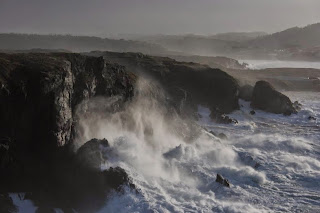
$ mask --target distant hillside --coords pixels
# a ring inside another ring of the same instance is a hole
[[[313,24],[302,28],[296,27],[288,29],[283,31],[257,38],[249,42],[248,45],[256,48],[275,49],[301,48],[310,48],[320,46],[320,23]]]
[[[211,55],[224,54],[230,51],[233,46],[238,46],[240,42],[236,41],[218,39],[206,36],[192,35],[158,35],[156,36],[150,36],[142,39],[148,43],[152,43],[160,45],[167,49],[171,51],[181,52],[190,54],[203,55]]]
[[[211,36],[210,38],[215,39],[217,39],[227,41],[238,41],[238,42],[251,40],[253,39],[267,35],[267,33],[265,32],[231,32],[227,33],[222,33]]]
[[[99,50],[103,51],[104,50],[122,52],[141,52],[147,54],[157,54],[167,52],[164,48],[156,44],[151,44],[146,42],[140,41],[125,40],[121,39],[120,40],[112,39],[95,37],[83,36],[59,35],[46,35],[24,34],[0,34],[0,50],[10,50],[8,51],[17,50],[42,49],[62,49],[77,52]]]

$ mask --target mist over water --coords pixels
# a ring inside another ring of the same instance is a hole
[[[320,161],[319,128],[318,124],[305,121],[306,115],[312,115],[320,119],[318,106],[319,102],[314,96],[308,97],[303,94],[293,96],[304,104],[304,109],[296,115],[287,117],[257,111],[257,116],[249,116],[249,104],[246,102],[240,103],[245,106],[231,115],[239,120],[238,125],[220,125],[211,122],[209,118],[209,109],[199,106],[200,120],[196,122],[189,119],[183,119],[171,108],[164,105],[166,97],[164,92],[156,84],[140,78],[134,98],[131,102],[116,112],[111,114],[117,106],[118,98],[97,98],[81,105],[78,110],[80,124],[78,128],[79,132],[77,141],[79,146],[92,138],[107,138],[111,147],[101,150],[106,159],[106,163],[100,166],[102,170],[117,166],[124,168],[137,188],[137,193],[129,189],[123,194],[114,193],[100,212],[236,212],[304,211],[319,211],[320,199],[319,193]],[[214,181],[218,172],[230,181],[231,188],[224,187]],[[202,126],[217,133],[224,133],[228,136],[228,140],[220,140],[206,131]],[[303,130],[303,135],[299,134]]]
[[[320,69],[320,62],[316,62],[300,61],[290,61],[270,60],[238,60],[242,63],[248,63],[247,68],[252,69],[258,69],[277,68],[309,68]]]

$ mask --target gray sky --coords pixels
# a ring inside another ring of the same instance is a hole
[[[186,33],[203,34],[210,34],[223,32],[240,31],[262,31],[273,32],[296,26],[302,26],[318,22],[320,22],[320,0],[0,0],[0,32],[52,33],[63,33],[97,35],[122,33],[143,34],[182,34]]]

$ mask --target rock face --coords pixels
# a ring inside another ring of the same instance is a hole
[[[44,54],[31,53],[27,54],[0,54],[0,165],[1,179],[0,188],[5,191],[14,192],[41,190],[63,192],[64,184],[70,183],[69,189],[71,197],[78,191],[71,188],[77,186],[77,182],[72,185],[75,178],[82,175],[84,179],[78,180],[80,185],[96,179],[103,179],[102,174],[96,172],[88,173],[84,170],[80,171],[70,171],[70,168],[75,168],[73,162],[75,157],[70,148],[74,137],[75,127],[77,123],[76,108],[82,102],[96,96],[117,96],[122,101],[130,100],[134,93],[135,75],[126,71],[124,67],[116,64],[108,63],[101,57],[91,57],[78,54],[56,53]],[[98,183],[96,188],[102,187]]]
[[[179,62],[170,58],[162,57],[149,56],[138,53],[125,53],[103,52],[92,52],[87,55],[102,56],[108,61],[119,63],[131,71],[138,75],[153,79],[160,83],[167,93],[168,96],[177,107],[176,108],[181,109],[181,105],[193,108],[193,112],[197,111],[197,107],[199,104],[215,110],[217,109],[223,113],[229,113],[234,110],[239,108],[238,99],[239,87],[237,81],[232,77],[226,73],[218,69],[214,69],[204,65],[190,62]]]
[[[251,105],[254,109],[258,109],[273,113],[279,114],[290,115],[297,112],[289,98],[283,94],[277,91],[273,88],[271,84],[265,81],[259,81],[255,84],[253,92]]]
[[[0,136],[16,140],[17,144],[22,145],[26,148],[35,151],[46,148],[52,148],[62,146],[68,143],[72,138],[75,107],[82,101],[98,95],[109,96],[119,95],[126,99],[130,98],[133,94],[134,75],[126,73],[123,67],[105,62],[102,58],[89,57],[76,54],[0,54],[0,114],[2,121],[0,124]]]

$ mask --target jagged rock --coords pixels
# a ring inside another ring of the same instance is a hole
[[[251,101],[253,92],[253,86],[249,85],[245,85],[241,87],[240,86],[239,94],[239,98],[244,100],[247,101]]]
[[[211,111],[210,117],[214,122],[224,124],[229,124],[233,123],[237,124],[239,122],[235,119],[233,119],[219,111],[220,110],[215,109]]]
[[[223,185],[223,186],[230,187],[230,185],[229,181],[219,174],[217,174],[216,181],[217,182]]]
[[[265,110],[263,111],[279,114],[290,115],[297,112],[289,98],[283,94],[275,90],[268,82],[264,81],[258,81],[255,85],[253,92],[251,106],[252,107],[256,109]]]
[[[310,117],[309,115],[308,120],[313,121],[317,120],[316,119],[315,117],[311,116]]]
[[[251,115],[255,115],[257,113],[253,110],[251,110],[250,113]]]
[[[78,161],[81,165],[86,167],[100,169],[102,164],[104,163],[106,159],[103,156],[101,149],[109,147],[109,142],[105,139],[100,140],[96,139],[92,139],[79,148],[76,154],[76,157]]]
[[[62,146],[68,143],[72,138],[75,107],[81,102],[91,97],[100,95],[107,96],[121,95],[125,98],[130,98],[133,94],[133,85],[135,81],[134,75],[126,73],[123,67],[105,62],[103,58],[90,57],[77,54],[65,54],[61,53],[51,54],[33,54],[0,54],[0,71],[3,77],[0,77],[1,87],[0,98],[1,103],[0,110],[0,114],[3,120],[0,125],[1,129],[0,135],[6,135],[16,139],[18,144],[22,139],[27,148],[33,144],[37,150],[40,146],[42,150],[46,147]]]
[[[77,122],[76,112],[77,106],[91,98],[98,96],[110,97],[117,96],[122,101],[118,105],[125,101],[130,100],[134,93],[135,75],[126,71],[123,66],[106,62],[103,58],[85,56],[78,54],[57,53],[43,54],[38,53],[18,54],[0,54],[0,140],[0,169],[1,177],[0,188],[5,191],[20,191],[31,190],[35,193],[32,200],[39,201],[38,207],[44,202],[56,202],[62,205],[77,206],[85,199],[87,203],[94,202],[103,205],[105,201],[105,178],[101,171],[84,166],[79,159],[82,154],[75,155],[71,150]],[[99,160],[101,156],[92,157],[97,149],[90,143],[78,152],[91,155],[90,160]],[[5,137],[11,140],[4,142]]]
[[[131,71],[138,75],[146,77],[150,77],[160,83],[167,93],[169,97],[175,105],[178,111],[184,111],[181,107],[181,102],[184,102],[184,107],[191,107],[195,113],[199,104],[206,106],[211,109],[219,108],[224,113],[228,113],[239,108],[238,98],[239,86],[237,82],[233,77],[218,69],[214,69],[207,66],[195,63],[179,62],[169,58],[143,55],[136,53],[96,52],[87,53],[89,55],[102,56],[107,60],[121,64]]]

